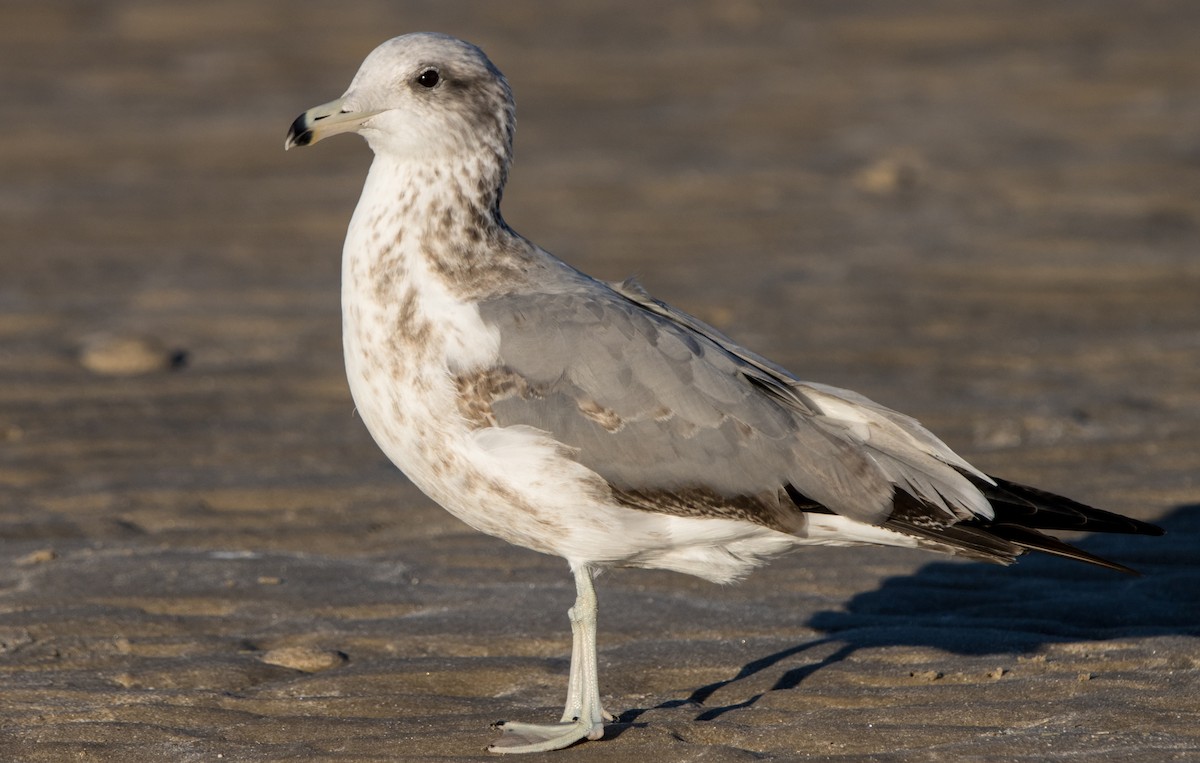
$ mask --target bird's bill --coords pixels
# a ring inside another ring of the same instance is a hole
[[[291,125],[285,139],[285,150],[295,146],[305,146],[315,143],[324,138],[335,134],[355,131],[363,122],[381,112],[378,111],[358,112],[345,110],[344,99],[338,99],[328,103],[317,106],[299,115]]]

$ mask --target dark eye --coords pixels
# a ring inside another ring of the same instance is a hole
[[[431,68],[423,71],[419,74],[416,80],[420,85],[426,88],[432,88],[437,85],[440,80],[440,73],[435,69]]]

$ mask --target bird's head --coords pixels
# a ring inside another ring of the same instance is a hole
[[[308,110],[294,120],[285,139],[285,149],[313,144],[331,135],[354,131],[363,136],[377,155],[388,155],[399,160],[439,161],[445,158],[489,154],[508,165],[516,119],[511,90],[502,74],[478,47],[449,36],[431,33],[416,33],[393,38],[369,53],[343,97]]]

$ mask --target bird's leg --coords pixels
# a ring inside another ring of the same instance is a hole
[[[590,568],[583,568],[575,572],[577,588],[577,600],[567,613],[572,625],[573,641],[566,705],[560,722],[571,722],[577,719],[588,717],[589,707],[598,708],[601,720],[613,721],[615,717],[600,705],[596,643],[597,615],[598,607],[593,584],[593,574]]]
[[[567,612],[572,623],[573,641],[567,700],[561,722],[556,724],[533,724],[502,722],[496,725],[502,730],[502,735],[488,750],[499,753],[516,753],[539,752],[561,749],[584,739],[596,740],[603,736],[603,722],[614,718],[600,706],[596,652],[596,621],[597,605],[591,568],[584,564],[574,569],[577,594],[575,605]]]

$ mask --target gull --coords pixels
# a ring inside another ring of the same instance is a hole
[[[732,582],[772,557],[802,545],[876,545],[920,548],[1005,564],[1031,549],[1131,572],[1043,533],[1043,529],[1162,534],[1155,526],[985,474],[965,461],[918,422],[848,390],[802,380],[692,316],[652,297],[635,282],[603,283],[571,267],[515,232],[501,216],[500,203],[511,161],[515,121],[514,99],[505,77],[478,47],[449,36],[420,32],[390,39],[367,56],[343,97],[300,114],[288,132],[284,147],[307,146],[333,134],[357,132],[375,154],[345,239],[342,269],[343,344],[347,377],[356,408],[376,443],[418,488],[468,526],[518,545],[566,559],[578,592],[569,614],[573,636],[566,705],[558,724],[501,723],[492,752],[539,752],[601,738],[612,715],[601,705],[597,667],[595,574],[614,566],[674,570],[721,583]]]

